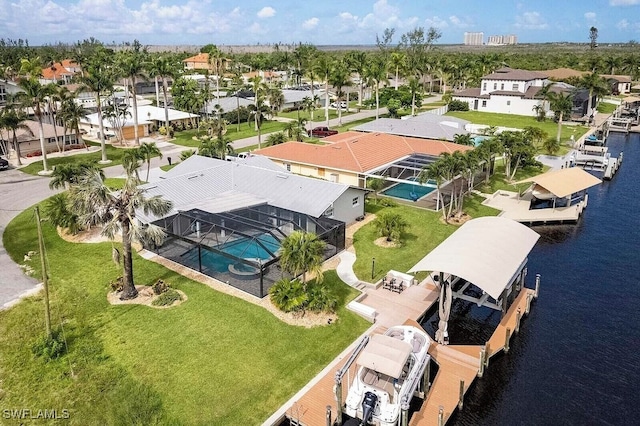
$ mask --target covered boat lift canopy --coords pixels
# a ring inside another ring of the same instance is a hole
[[[412,351],[411,346],[406,342],[390,336],[376,334],[371,337],[371,339],[358,358],[357,363],[359,365],[389,376],[393,378],[399,378],[401,374],[406,361]]]
[[[578,167],[571,167],[563,169],[550,171],[533,177],[516,182],[516,184],[523,183],[534,183],[543,188],[558,198],[564,198],[576,193],[587,189],[600,183],[602,181],[589,173]]]
[[[515,297],[515,292],[511,291],[514,283],[518,291],[524,282],[528,255],[539,238],[537,233],[524,225],[510,219],[499,217],[482,217],[467,222],[415,265],[407,272],[431,271],[439,273],[441,290],[440,301],[440,325],[436,337],[437,342],[444,343],[448,342],[447,323],[451,307],[452,298],[458,298],[506,312],[507,306],[506,296]],[[470,283],[482,289],[483,295],[479,298],[464,294]],[[460,279],[468,281],[460,290],[453,292],[452,285]],[[449,279],[444,279],[445,274],[450,275]],[[487,301],[490,296],[495,302]]]

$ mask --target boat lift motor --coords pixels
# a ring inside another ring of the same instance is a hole
[[[378,401],[378,397],[375,393],[371,392],[366,392],[362,404],[363,413],[362,422],[363,425],[368,425],[370,420],[373,416],[374,410],[376,406]]]

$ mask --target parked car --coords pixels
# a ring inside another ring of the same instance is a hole
[[[7,170],[9,167],[9,162],[5,159],[1,157],[0,158],[0,170]]]
[[[347,106],[347,105],[346,101],[341,101],[339,104],[340,109],[346,110]],[[336,109],[338,108],[338,104],[335,102],[334,102],[330,104],[330,107]]]
[[[338,134],[338,132],[339,131],[330,129],[327,127],[316,127],[311,130],[311,137],[316,137],[321,138],[326,137],[332,135]]]

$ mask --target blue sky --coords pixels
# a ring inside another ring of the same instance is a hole
[[[211,0],[0,0],[2,15],[0,22],[0,37],[29,40],[31,45],[74,41],[94,37],[104,42],[140,40],[144,44],[208,44],[229,45],[309,42],[317,45],[338,44],[374,44],[376,35],[388,27],[395,28],[399,35],[418,26],[438,28],[442,33],[441,43],[462,43],[464,31],[484,32],[485,37],[496,34],[516,34],[520,43],[557,41],[588,42],[589,27],[598,27],[600,43],[640,41],[640,0],[542,0],[534,1],[500,0],[306,0],[253,0],[233,1]]]

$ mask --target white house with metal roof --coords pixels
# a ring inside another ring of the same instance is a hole
[[[280,208],[308,215],[315,218],[326,217],[349,223],[364,215],[364,198],[366,190],[343,184],[300,176],[289,172],[274,165],[266,167],[263,160],[251,157],[238,161],[228,161],[193,155],[163,175],[160,180],[143,186],[149,196],[159,195],[173,202],[173,209],[168,215],[181,211],[197,208],[214,213],[248,207],[259,204],[267,204]],[[140,214],[138,217],[147,222],[157,219]]]
[[[396,135],[428,139],[443,140],[453,141],[456,134],[461,134],[465,135],[469,133],[466,127],[470,122],[462,119],[430,113],[424,113],[416,116],[404,119],[382,118],[356,126],[352,130],[364,132],[376,133],[384,133]]]

